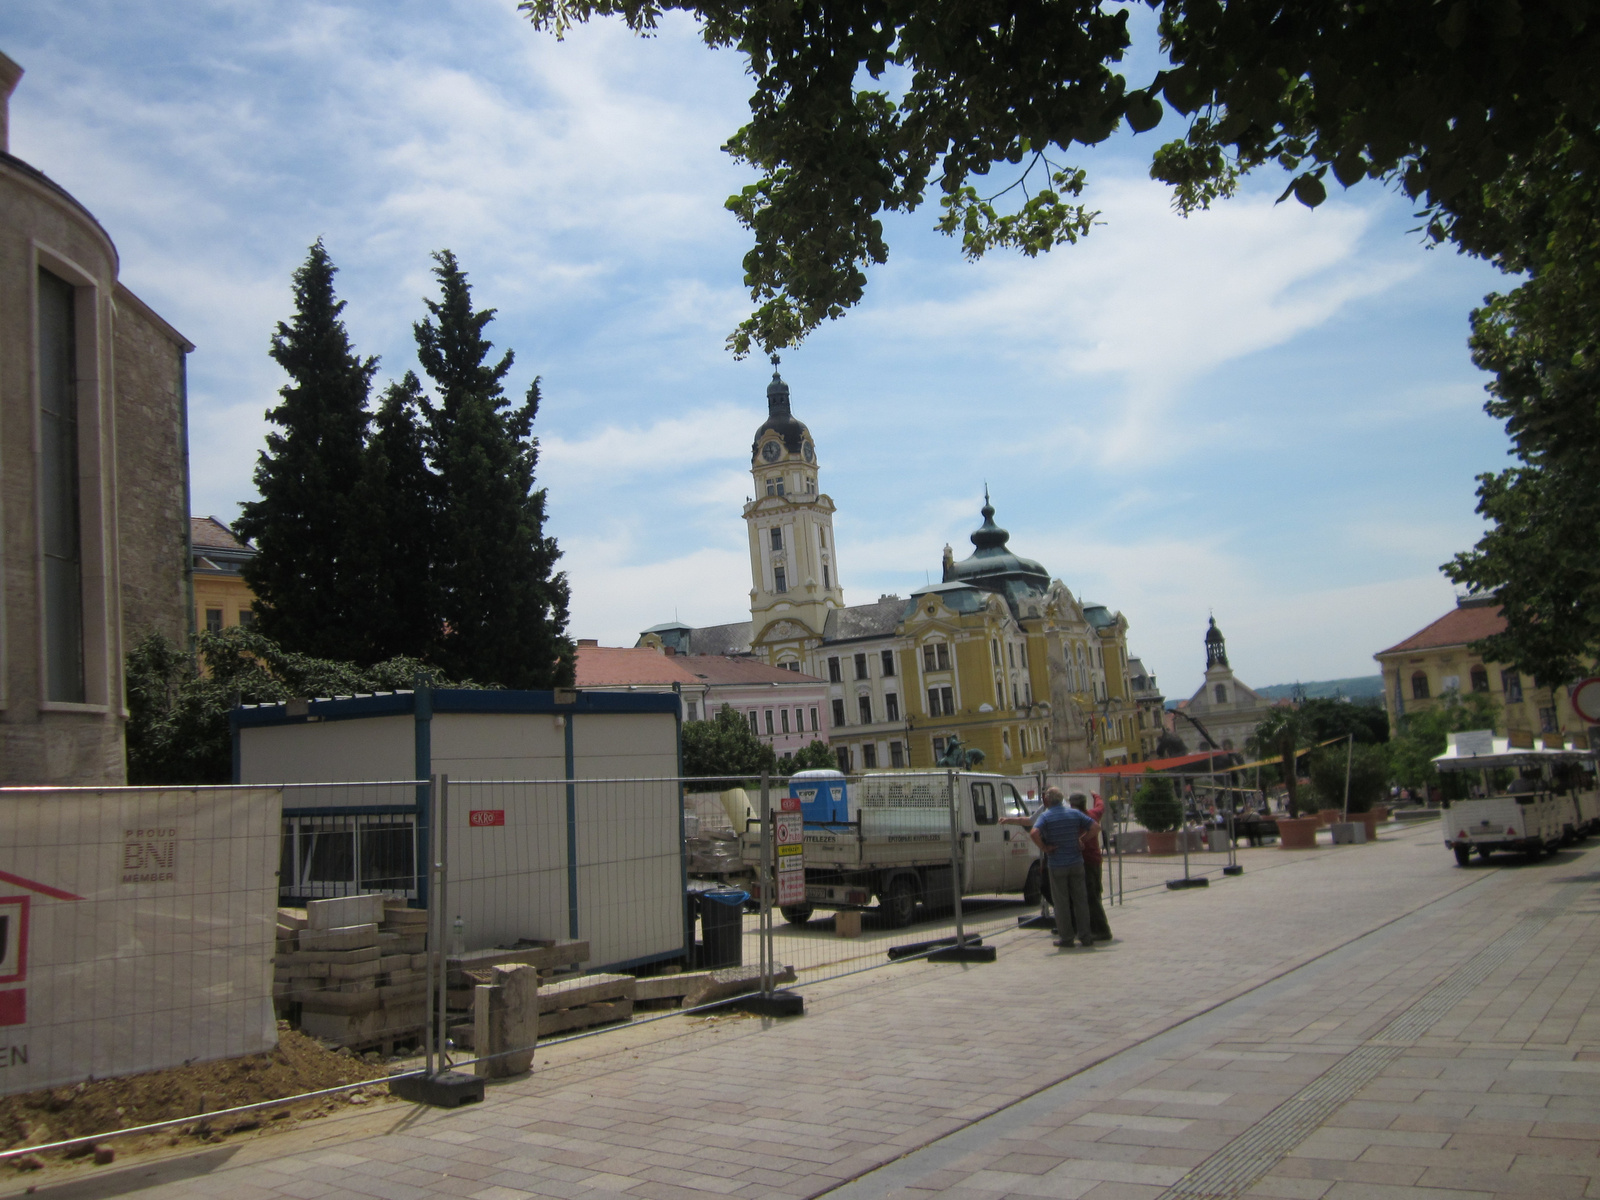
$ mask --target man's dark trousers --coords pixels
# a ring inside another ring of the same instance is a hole
[[[1075,939],[1089,945],[1093,936],[1090,923],[1085,864],[1081,861],[1068,866],[1050,866],[1051,898],[1055,911],[1057,938],[1063,945],[1071,945]]]

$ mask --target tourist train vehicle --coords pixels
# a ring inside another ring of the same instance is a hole
[[[1591,750],[1551,745],[1548,738],[1544,747],[1518,746],[1488,730],[1449,733],[1446,751],[1432,760],[1440,772],[1465,774],[1467,797],[1442,801],[1445,842],[1463,867],[1475,852],[1485,860],[1495,851],[1537,855],[1554,852],[1559,846],[1600,831],[1600,793],[1596,790],[1595,755]]]

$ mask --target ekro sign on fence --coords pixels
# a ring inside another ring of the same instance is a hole
[[[282,799],[276,788],[0,792],[0,1093],[12,1093],[271,1049],[277,1040],[271,985]]]

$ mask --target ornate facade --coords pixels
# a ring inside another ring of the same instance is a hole
[[[755,496],[744,508],[751,555],[751,622],[697,629],[674,623],[644,631],[639,644],[669,647],[680,653],[748,653],[776,666],[818,677],[828,684],[829,736],[843,770],[932,766],[953,738],[984,752],[986,768],[1010,774],[1073,770],[1144,755],[1126,645],[1127,621],[1102,605],[1082,603],[1039,563],[1015,555],[986,495],[972,555],[958,562],[947,545],[940,583],[864,605],[846,606],[832,524],[835,504],[820,488],[818,453],[809,429],[792,415],[789,386],[775,373],[768,390],[768,416],[755,432],[750,461]]]

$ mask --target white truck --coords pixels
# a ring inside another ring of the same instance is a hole
[[[1510,746],[1507,738],[1496,737],[1491,730],[1449,733],[1446,751],[1433,760],[1438,771],[1468,773],[1469,798],[1446,801],[1441,814],[1446,842],[1460,865],[1466,866],[1474,853],[1487,860],[1494,851],[1539,855],[1553,852],[1560,846],[1600,831],[1600,792],[1596,791],[1594,755],[1586,750]]]
[[[849,819],[803,826],[806,902],[782,907],[783,916],[792,923],[805,923],[816,909],[865,909],[876,903],[890,926],[899,927],[914,921],[919,904],[934,910],[952,905],[950,787],[955,787],[962,896],[1020,892],[1027,903],[1038,902],[1042,876],[1036,851],[1024,826],[1000,824],[1002,817],[1026,817],[1033,811],[1011,780],[999,775],[968,772],[913,773],[891,771],[864,775],[850,781]],[[760,826],[753,822],[741,841],[746,868],[756,872],[761,862]]]

